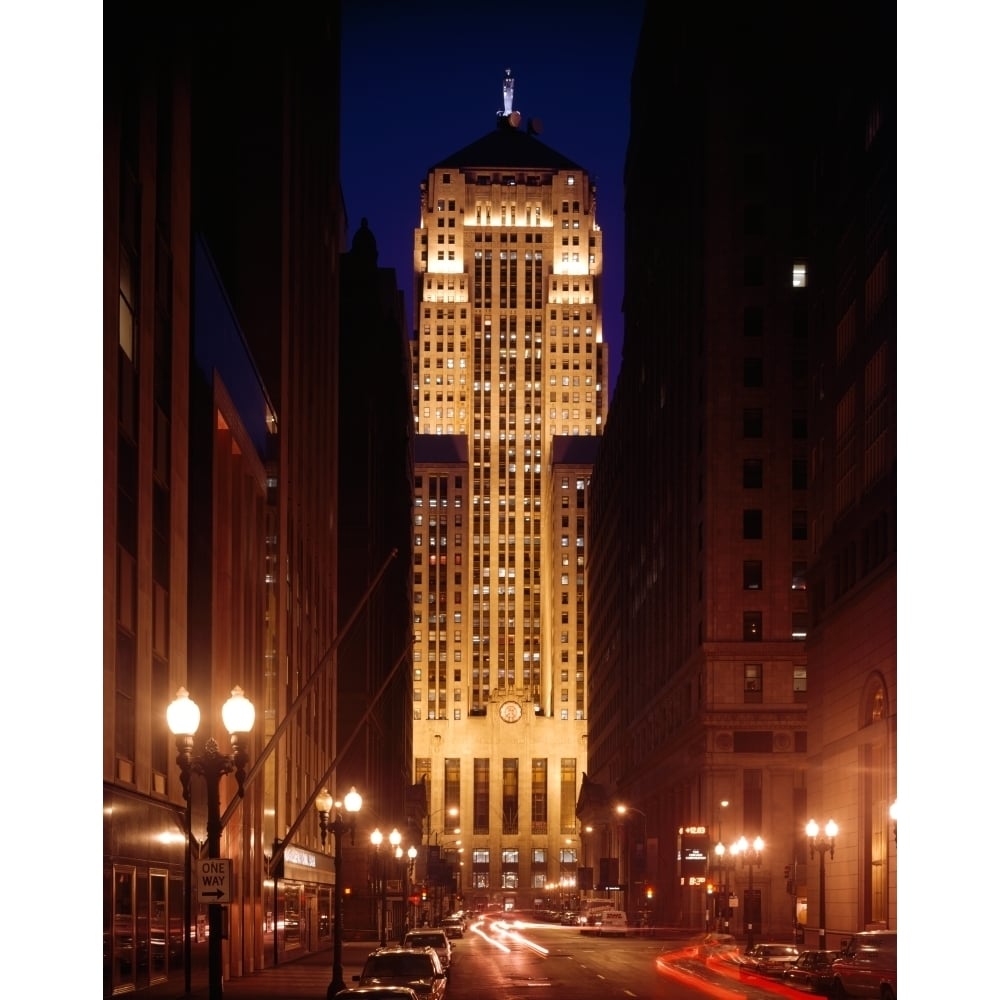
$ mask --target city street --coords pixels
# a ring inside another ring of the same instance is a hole
[[[806,995],[761,977],[742,975],[730,964],[698,956],[693,937],[682,932],[667,938],[633,937],[601,938],[582,934],[578,928],[547,924],[485,923],[472,924],[462,938],[454,941],[453,967],[446,1000],[523,1000],[543,989],[548,1000],[607,1000],[619,997],[640,1000],[681,1000],[706,997],[762,1000],[776,996],[801,997]],[[281,996],[282,1000],[322,1000],[330,980],[330,952],[322,953],[251,976],[225,982],[226,1000],[251,1000]],[[343,955],[345,979],[349,987],[373,944],[346,942]]]
[[[671,939],[646,937],[597,937],[581,933],[581,929],[547,924],[474,924],[457,944],[448,992],[448,1000],[477,1000],[484,995],[497,1000],[519,1000],[543,988],[551,1000],[608,1000],[615,997],[647,998],[730,997],[763,998],[778,994],[800,996],[796,991],[785,992],[779,984],[740,976],[732,966],[715,966],[698,957],[689,934],[675,935]]]

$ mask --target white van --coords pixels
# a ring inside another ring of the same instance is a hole
[[[875,930],[857,933],[841,944],[840,955],[832,963],[833,995],[843,997],[872,997],[881,1000],[895,1000],[897,993],[897,931]]]
[[[627,933],[628,925],[626,913],[620,910],[607,909],[602,912],[599,917],[600,923],[598,929],[598,936],[625,936]]]

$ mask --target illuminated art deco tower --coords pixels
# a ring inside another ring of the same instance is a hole
[[[586,759],[586,488],[607,408],[600,300],[603,237],[597,224],[595,189],[583,168],[540,142],[540,123],[523,121],[514,107],[513,80],[508,69],[495,130],[431,167],[423,186],[420,226],[414,233],[415,337],[412,343],[413,402],[416,436],[413,591],[414,610],[414,780],[428,788],[424,836],[458,867],[465,906],[496,904],[526,906],[544,898],[554,905],[575,895],[577,868],[585,862],[574,810]]]

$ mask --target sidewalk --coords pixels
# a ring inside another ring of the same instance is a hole
[[[224,981],[223,991],[226,1000],[325,1000],[332,978],[332,948],[328,948],[276,966]],[[355,942],[343,942],[342,959],[345,986],[353,986],[352,975],[360,973],[364,960],[377,943],[368,941]],[[191,1000],[209,1000],[208,984],[203,979],[192,983]]]

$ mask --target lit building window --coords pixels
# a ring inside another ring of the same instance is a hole
[[[792,636],[793,640],[802,641],[806,639],[808,630],[808,619],[807,612],[792,612]]]
[[[805,262],[794,262],[792,270],[792,281],[793,287],[798,288],[806,287],[807,283],[807,270]]]

